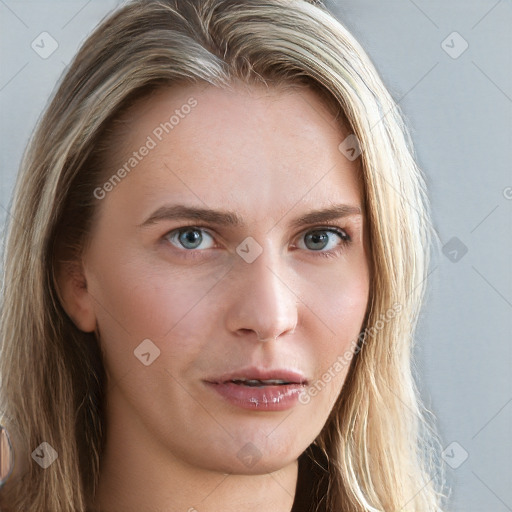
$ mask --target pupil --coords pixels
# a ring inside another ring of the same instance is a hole
[[[306,241],[307,243],[308,239],[313,242],[314,245],[320,244],[320,247],[314,246],[309,248],[316,249],[323,249],[328,241],[328,238],[326,234],[324,233],[321,234],[308,234],[306,237]]]

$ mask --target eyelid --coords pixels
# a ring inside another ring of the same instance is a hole
[[[294,237],[294,238],[301,234],[306,232],[333,228],[343,232],[350,238],[351,238],[350,234],[347,228],[343,228],[335,221],[326,221],[322,224],[313,224],[301,229]],[[190,229],[194,228],[207,233],[212,237],[216,236],[220,236],[215,229],[202,225],[194,224],[185,224],[170,230],[166,232],[163,236],[163,238],[167,237],[171,233],[186,229]]]
[[[313,225],[306,228],[300,231],[297,236],[301,234],[310,232],[319,231],[323,230],[333,232],[338,234],[346,236],[346,239],[341,239],[342,242],[349,243],[353,241],[353,238],[351,234],[352,230],[345,227],[341,227],[338,222],[334,221],[325,221],[324,224],[318,225]]]
[[[347,228],[341,227],[338,222],[334,221],[326,221],[322,224],[316,224],[305,228],[305,229],[301,230],[299,234],[305,232],[327,230],[331,229],[341,231],[349,235]]]

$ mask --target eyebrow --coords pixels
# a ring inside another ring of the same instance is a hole
[[[185,206],[187,205],[175,204],[177,205],[166,205],[159,208],[154,212],[143,222],[136,227],[142,228],[156,223],[163,220],[189,219],[227,227],[243,227],[245,224],[242,218],[235,212],[223,210],[215,210],[206,208]],[[315,223],[319,223],[342,218],[349,216],[361,216],[362,212],[360,207],[356,205],[339,204],[335,204],[322,209],[311,211],[296,218],[290,224],[291,227],[296,228]]]

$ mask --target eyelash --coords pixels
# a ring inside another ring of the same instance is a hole
[[[319,250],[315,251],[311,250],[306,252],[316,253],[316,256],[328,258],[335,258],[353,241],[347,231],[333,225],[326,225],[313,228],[303,232],[303,236],[312,232],[330,232],[338,235],[341,242],[337,248],[326,251]],[[167,232],[163,237],[163,241],[170,243],[169,239],[172,234],[179,235],[181,231],[184,231],[192,228],[199,231],[204,231],[214,238],[213,234],[206,228],[198,226],[194,224],[185,225]],[[192,249],[181,249],[175,248],[179,251],[186,254],[182,255],[186,258],[202,258],[203,256],[199,253],[204,252],[204,250]]]

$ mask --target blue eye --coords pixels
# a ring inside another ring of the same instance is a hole
[[[172,231],[165,236],[166,239],[170,241],[174,245],[176,245],[175,241],[177,237],[177,239],[182,248],[189,249],[198,249],[204,239],[204,234],[207,238],[214,239],[207,232],[202,229],[195,227],[186,227],[176,230]],[[213,247],[211,246],[209,247],[203,247],[203,249],[207,249]]]
[[[335,250],[337,246],[347,244],[351,240],[349,235],[345,232],[341,230],[332,228],[327,229],[317,229],[307,232],[304,237],[306,249],[309,249],[313,251],[323,251],[325,252]],[[330,235],[337,235],[335,236],[328,236]],[[327,249],[327,251],[323,250]]]

